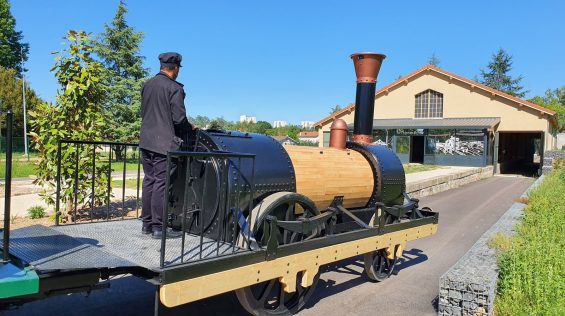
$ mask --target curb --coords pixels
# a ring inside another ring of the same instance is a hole
[[[479,167],[467,170],[463,170],[459,172],[418,181],[406,184],[406,192],[412,197],[417,198],[434,194],[456,188],[469,183],[493,176],[493,166],[488,166],[486,167]]]

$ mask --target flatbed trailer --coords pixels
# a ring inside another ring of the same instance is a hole
[[[437,230],[437,214],[429,213],[424,218],[415,221],[385,225],[384,229],[368,228],[278,247],[274,250],[265,248],[254,250],[243,249],[227,243],[221,243],[219,248],[216,240],[206,239],[200,252],[200,236],[188,235],[185,241],[185,260],[180,264],[181,239],[174,239],[165,255],[165,262],[173,266],[159,267],[160,242],[141,233],[139,220],[135,219],[48,227],[38,225],[12,230],[10,238],[10,269],[6,266],[1,267],[0,283],[2,287],[0,301],[4,304],[20,304],[54,295],[89,291],[107,287],[111,276],[127,274],[142,278],[155,285],[160,303],[168,307],[177,306],[274,279],[278,279],[287,293],[295,293],[297,284],[305,288],[311,286],[321,266],[345,259],[384,249],[400,254],[408,241],[434,235]]]

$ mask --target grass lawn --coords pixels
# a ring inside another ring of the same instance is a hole
[[[126,171],[137,171],[138,165],[137,160],[129,159],[126,162]],[[114,172],[117,171],[123,171],[123,167],[124,167],[123,161],[112,161],[112,169]],[[140,166],[140,170],[142,171],[143,170],[142,166]]]
[[[499,256],[500,274],[498,284],[498,293],[495,301],[496,315],[565,315],[565,240],[563,236],[565,229],[565,167],[556,170],[547,176],[541,185],[530,194],[528,204],[524,211],[525,215],[522,223],[518,225],[516,235],[508,241]]]
[[[435,170],[435,169],[439,169],[441,167],[434,165],[424,165],[416,164],[414,165],[403,165],[406,174],[411,173],[426,171]]]
[[[12,161],[12,178],[16,178],[27,177],[31,175],[35,174],[36,165],[34,161]],[[5,172],[6,168],[5,164],[5,160],[0,160],[0,179],[5,179]]]
[[[13,159],[12,168],[12,178],[21,178],[28,177],[35,174],[37,159],[33,160],[27,161],[27,159]],[[137,171],[137,159],[128,159],[126,162],[126,171]],[[112,168],[115,173],[116,172],[123,171],[124,166],[123,161],[112,161]],[[5,179],[5,160],[1,158],[0,163],[0,179]]]
[[[126,179],[125,186],[126,188],[131,189],[137,189],[137,179]],[[123,183],[123,181],[121,180],[112,180],[112,188],[121,188]],[[140,189],[141,191],[141,187],[143,180],[144,179],[140,179]]]

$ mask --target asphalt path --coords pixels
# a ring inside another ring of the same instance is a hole
[[[380,283],[372,283],[363,273],[363,263],[361,258],[350,259],[325,268],[315,293],[305,308],[298,314],[302,316],[315,315],[437,315],[436,304],[440,276],[456,263],[486,230],[492,226],[534,180],[530,178],[496,176],[421,199],[420,206],[427,206],[440,213],[439,229],[436,235],[408,243],[405,253],[399,264],[399,273]],[[7,311],[1,314],[12,316],[35,315],[56,315],[60,316],[77,315],[91,316],[130,315],[153,315],[154,287],[147,282],[133,277],[119,277],[112,281],[109,289],[95,291],[88,295],[73,295],[59,296],[27,304],[15,310]],[[175,308],[161,310],[161,315],[247,315],[232,292],[221,295]]]

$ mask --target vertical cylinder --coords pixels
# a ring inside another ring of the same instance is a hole
[[[382,62],[387,56],[375,53],[358,53],[351,55],[354,65],[357,78],[357,83],[353,137],[353,141],[364,143],[368,143],[372,142],[372,134],[376,81]]]
[[[335,119],[330,128],[330,135],[329,146],[333,148],[340,149],[346,149],[346,141],[348,129],[347,123],[341,119]]]

